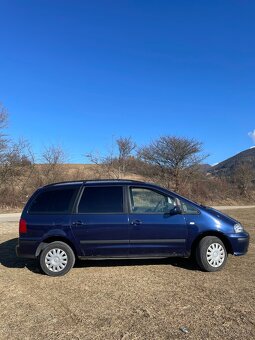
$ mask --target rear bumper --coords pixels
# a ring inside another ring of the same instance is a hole
[[[18,244],[16,247],[16,254],[18,257],[27,258],[32,258],[32,259],[36,258],[36,250],[38,246],[38,241],[32,240],[20,240],[19,238]]]
[[[243,233],[237,233],[229,235],[228,234],[228,239],[231,245],[233,255],[238,256],[240,256],[246,254],[248,250],[249,244],[250,235],[246,232],[241,232]]]

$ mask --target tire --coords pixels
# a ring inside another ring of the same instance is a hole
[[[75,261],[75,256],[73,251],[71,247],[65,243],[60,241],[54,241],[56,242],[49,243],[49,245],[44,248],[40,255],[40,264],[42,271],[46,274],[50,276],[62,276],[69,272],[74,265]]]
[[[209,272],[215,272],[221,270],[225,266],[227,259],[227,252],[223,242],[217,237],[213,236],[207,236],[202,239],[201,240],[198,245],[196,251],[196,259],[199,266],[202,270]]]

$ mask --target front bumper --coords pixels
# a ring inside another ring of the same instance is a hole
[[[248,250],[250,237],[249,234],[250,233],[244,232],[240,233],[236,233],[228,235],[228,239],[231,245],[232,250],[232,254],[236,256],[240,256],[246,254]]]

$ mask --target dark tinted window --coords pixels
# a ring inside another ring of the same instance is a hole
[[[78,209],[78,213],[119,213],[123,212],[123,188],[118,186],[111,187],[86,187],[83,192],[79,205]]]
[[[70,212],[77,190],[77,188],[71,187],[73,188],[65,188],[53,189],[41,192],[37,195],[35,199],[32,203],[30,207],[29,212],[33,214],[40,213],[66,213]]]

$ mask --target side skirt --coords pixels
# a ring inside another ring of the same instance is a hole
[[[178,254],[169,254],[171,255],[153,256],[136,256],[124,257],[110,257],[92,256],[79,256],[77,257],[81,260],[127,260],[152,259],[164,259],[173,257],[177,257],[188,258],[189,256],[190,255]]]

